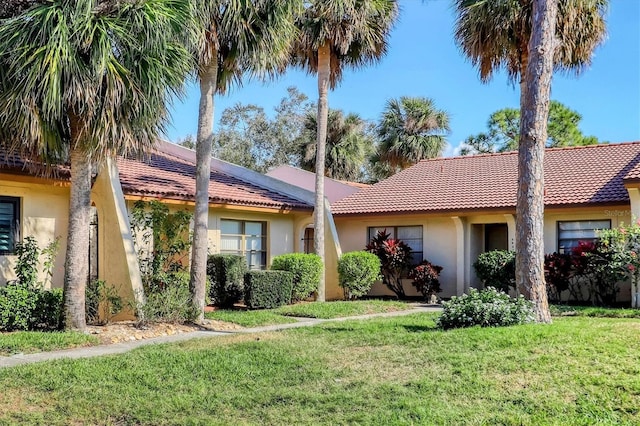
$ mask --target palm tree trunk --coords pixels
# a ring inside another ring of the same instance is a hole
[[[320,256],[323,264],[318,291],[317,301],[325,301],[326,297],[326,291],[324,267],[325,263],[325,245],[324,236],[325,232],[324,219],[324,181],[326,154],[325,156],[328,118],[328,92],[330,72],[330,49],[329,45],[326,41],[318,50],[318,89],[317,124],[316,157],[315,203],[314,220],[314,245],[315,253]]]
[[[70,330],[78,330],[82,331],[86,329],[85,306],[85,296],[86,282],[88,278],[88,264],[89,242],[90,212],[91,175],[91,164],[87,156],[80,150],[73,148],[70,153],[71,173],[69,220],[65,264],[64,287],[65,329]],[[71,135],[72,145],[76,142],[79,129],[78,118],[71,116]]]
[[[190,287],[192,302],[198,313],[195,320],[198,324],[204,321],[204,315],[206,279],[206,269],[208,249],[209,188],[211,168],[211,156],[213,133],[214,96],[217,89],[217,77],[218,71],[217,52],[213,51],[211,62],[199,72],[200,96],[196,151],[196,186],[194,224],[191,264],[190,273]]]
[[[553,60],[557,6],[556,0],[534,0],[533,11],[533,29],[528,49],[529,53],[529,60],[523,80],[524,86],[521,95],[521,112],[520,137],[518,155],[518,191],[516,212],[517,216],[516,223],[517,232],[516,245],[517,254],[516,263],[516,282],[518,287],[534,304],[535,315],[538,322],[550,323],[551,319],[548,305],[544,272],[544,244],[543,237],[544,215],[544,172],[543,167],[544,149],[547,136],[547,127],[550,89],[553,70]]]

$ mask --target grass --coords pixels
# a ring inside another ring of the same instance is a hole
[[[0,355],[4,356],[19,353],[32,353],[57,350],[83,346],[91,346],[99,343],[97,337],[75,332],[37,332],[31,331],[27,332],[21,331],[22,332],[0,333]]]
[[[253,327],[269,325],[292,323],[296,321],[294,319],[285,317],[270,310],[257,310],[253,311],[233,310],[217,310],[215,311],[206,313],[205,316],[208,319],[232,323],[237,324],[243,327]]]
[[[445,332],[434,329],[434,315],[415,314],[403,317],[329,323],[321,326],[256,335],[238,335],[197,340],[171,345],[145,347],[123,355],[80,360],[63,360],[0,370],[0,424],[119,424],[154,425],[187,424],[378,424],[532,425],[547,424],[586,425],[632,425],[640,423],[639,320],[578,317],[557,318],[553,325],[530,325],[497,329],[462,329]]]
[[[607,308],[586,306],[553,305],[550,307],[552,315],[560,316],[564,315],[569,316],[599,317],[602,318],[640,318],[640,309]]]
[[[390,312],[411,309],[411,305],[403,302],[372,300],[365,300],[361,301],[345,301],[323,302],[300,303],[295,305],[284,306],[275,310],[276,313],[287,316],[327,319],[369,314]]]

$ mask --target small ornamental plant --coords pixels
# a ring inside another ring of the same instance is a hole
[[[376,235],[366,247],[366,251],[377,255],[381,263],[382,282],[401,299],[405,298],[405,292],[402,284],[402,280],[407,274],[411,268],[412,259],[411,252],[411,248],[403,241],[390,238],[390,234],[385,231],[378,231]]]
[[[522,296],[514,298],[499,290],[490,287],[483,290],[470,289],[470,293],[457,297],[452,297],[450,301],[443,302],[443,311],[436,323],[439,328],[446,329],[469,327],[477,326],[484,327],[510,326],[534,322],[535,318],[533,304]]]
[[[420,264],[413,268],[409,273],[409,278],[412,279],[412,284],[423,296],[425,300],[429,300],[432,296],[441,291],[439,280],[439,276],[443,268],[441,266],[435,265],[424,259]]]

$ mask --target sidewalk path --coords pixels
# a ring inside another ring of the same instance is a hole
[[[359,320],[382,317],[390,317],[403,316],[418,313],[440,312],[442,308],[430,306],[420,305],[411,309],[384,313],[363,315],[331,319],[295,318],[299,322],[250,328],[222,332],[216,331],[198,331],[166,336],[107,345],[94,346],[31,354],[18,354],[7,357],[0,356],[0,368],[60,359],[77,359],[125,353],[139,347],[155,344],[160,344],[177,342],[199,338],[204,338],[234,334],[240,334],[269,332],[295,328],[313,326],[328,322],[335,322],[353,320]]]

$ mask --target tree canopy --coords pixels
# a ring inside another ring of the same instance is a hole
[[[520,110],[513,108],[505,108],[492,113],[487,123],[487,131],[467,138],[461,148],[461,155],[470,155],[517,150],[520,130]],[[585,136],[579,128],[582,117],[578,112],[557,101],[550,101],[546,147],[553,147],[582,146],[596,144],[600,141],[595,136]]]

